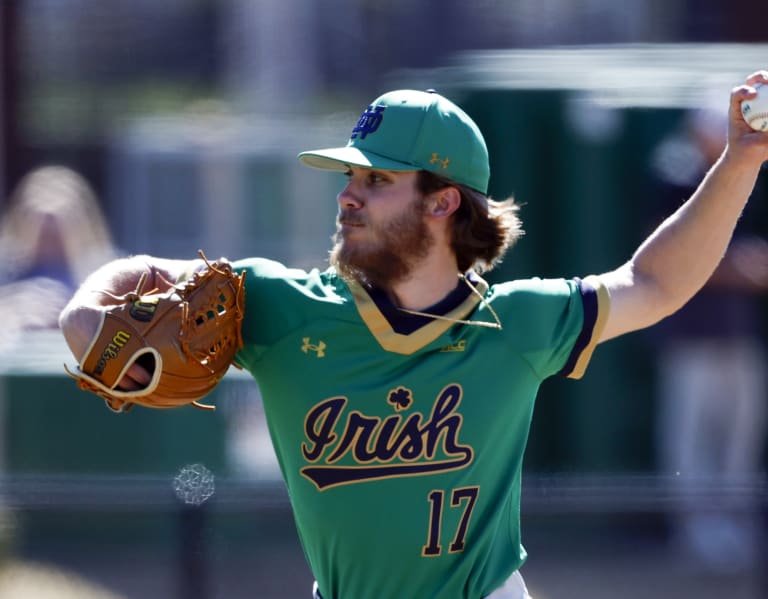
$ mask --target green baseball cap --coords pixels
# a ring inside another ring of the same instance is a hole
[[[313,168],[344,172],[350,165],[394,171],[427,170],[486,194],[490,173],[487,147],[479,128],[465,112],[451,101],[432,91],[397,90],[384,94],[372,102],[364,111],[352,131],[349,141],[345,147],[323,149],[301,152],[298,157],[302,163]]]

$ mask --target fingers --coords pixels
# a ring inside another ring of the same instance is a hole
[[[135,391],[143,389],[148,386],[151,381],[152,377],[150,372],[138,364],[135,363],[130,366],[125,375],[120,381],[118,387],[120,390],[129,391]]]
[[[768,83],[768,70],[759,70],[749,75],[746,79],[746,85],[753,87],[757,84],[764,84]]]
[[[757,94],[755,86],[758,85],[768,84],[768,70],[759,70],[749,75],[746,79],[744,84],[733,88],[731,96],[731,105],[738,107],[742,101],[752,99]]]
[[[754,88],[745,84],[737,87],[733,88],[730,98],[730,105],[729,107],[730,119],[736,131],[741,134],[747,133],[752,131],[744,119],[741,112],[741,104],[746,100],[748,100],[756,96],[756,92]]]
[[[755,96],[756,92],[754,88],[745,84],[734,88],[731,95],[731,108],[739,109],[742,102]]]

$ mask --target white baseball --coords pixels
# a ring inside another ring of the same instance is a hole
[[[757,96],[753,99],[742,102],[741,107],[741,111],[745,121],[751,128],[757,131],[768,131],[768,85],[759,83],[754,86],[757,91]]]

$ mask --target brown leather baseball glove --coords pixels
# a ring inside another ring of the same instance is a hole
[[[242,346],[241,327],[244,302],[244,273],[236,274],[226,259],[210,262],[203,256],[206,265],[162,294],[154,290],[144,293],[145,276],[140,280],[136,290],[119,298],[123,303],[107,308],[100,326],[76,373],[66,371],[77,380],[80,388],[93,392],[104,398],[109,408],[119,412],[127,411],[135,404],[153,408],[171,408],[189,404],[205,409],[215,408],[198,402],[215,387],[227,371],[237,351]],[[151,381],[144,389],[130,391],[120,389],[119,384],[127,371],[136,362],[151,374]]]

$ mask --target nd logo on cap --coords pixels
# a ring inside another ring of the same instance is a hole
[[[352,130],[347,146],[302,152],[298,157],[303,164],[319,169],[343,172],[350,166],[356,166],[394,171],[427,170],[486,194],[490,172],[487,148],[479,128],[461,108],[437,93],[408,90],[399,90],[384,94],[372,102],[362,113]]]
[[[364,139],[368,133],[374,133],[378,128],[382,121],[382,113],[386,107],[384,106],[369,106],[362,114],[357,124],[352,131],[351,139],[356,139],[359,135],[360,139]]]

